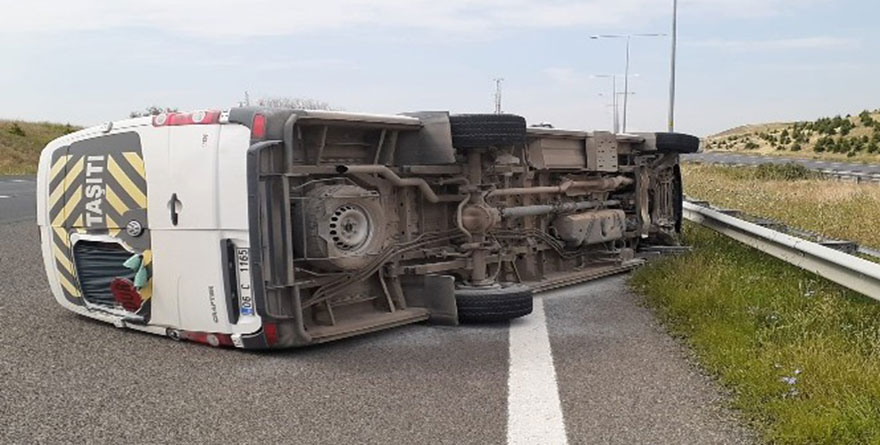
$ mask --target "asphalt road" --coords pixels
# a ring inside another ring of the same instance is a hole
[[[44,277],[33,220],[0,225],[0,443],[116,442],[271,443],[409,443],[498,444],[508,442],[508,415],[514,411],[528,414],[530,405],[508,395],[534,388],[507,384],[515,365],[533,371],[556,373],[537,376],[552,388],[534,396],[555,400],[561,415],[559,419],[525,418],[537,427],[552,420],[570,443],[745,443],[753,440],[726,408],[718,388],[689,362],[687,352],[661,329],[620,276],[541,296],[546,321],[534,318],[501,325],[477,327],[446,327],[416,325],[305,349],[268,353],[253,353],[203,346],[119,329],[68,313],[53,301]],[[519,330],[516,342],[531,341],[521,330],[538,323],[549,340],[546,357],[523,355],[514,345],[513,329]]]
[[[36,188],[36,179],[32,176],[0,176],[0,223],[4,223],[28,220],[34,219],[36,210],[35,198]]]
[[[731,164],[754,165],[767,163],[782,164],[794,162],[815,170],[831,170],[837,172],[845,172],[869,174],[869,175],[880,174],[880,165],[816,160],[810,159],[770,156],[751,155],[727,152],[705,152],[692,154],[682,155],[683,160],[695,161],[706,163]]]

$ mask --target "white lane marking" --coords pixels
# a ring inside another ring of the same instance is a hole
[[[5,195],[0,195],[0,199],[6,199],[11,198],[11,196]]]
[[[567,444],[567,439],[548,332],[542,298],[535,298],[532,315],[511,322],[509,337],[509,347],[510,357],[508,387],[508,413],[507,440],[508,444]]]

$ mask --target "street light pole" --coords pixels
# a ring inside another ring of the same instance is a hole
[[[675,100],[676,78],[677,27],[677,12],[678,0],[673,0],[673,14],[672,23],[671,46],[671,57],[669,101],[668,124],[668,132],[674,132],[675,116]]]
[[[623,121],[622,130],[625,134],[627,130],[628,104],[629,88],[628,88],[630,60],[630,45],[632,37],[661,37],[666,36],[666,34],[656,33],[652,33],[648,34],[627,34],[619,35],[615,34],[605,35],[594,35],[589,38],[595,40],[607,38],[622,38],[626,39],[626,61],[624,79],[624,93],[623,116]]]
[[[611,93],[613,112],[613,125],[612,129],[615,134],[619,133],[619,107],[617,87],[617,79],[618,75],[610,74],[595,74],[590,77],[597,78],[610,78],[612,81],[612,93]]]
[[[619,125],[618,121],[619,115],[619,101],[618,97],[624,95],[624,92],[617,92],[614,87],[612,97],[612,102],[604,106],[612,108],[612,126],[614,134],[619,134]],[[599,93],[599,97],[607,97],[608,95],[603,93]],[[626,95],[631,96],[636,94],[636,92],[630,92]]]
[[[628,83],[629,78],[630,56],[630,47],[631,35],[626,35],[626,58],[624,78],[624,93],[623,116],[623,132],[626,133],[627,125],[628,103],[629,92]]]
[[[613,130],[614,134],[619,133],[619,124],[618,101],[617,86],[616,82],[617,76],[612,75],[612,84],[613,122]]]

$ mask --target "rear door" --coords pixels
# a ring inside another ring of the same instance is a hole
[[[157,211],[151,214],[156,260],[155,279],[164,295],[172,295],[179,317],[175,327],[189,331],[212,332],[228,332],[229,328],[222,267],[221,232],[219,204],[219,190],[218,153],[221,125],[182,125],[166,127],[168,133],[164,153],[160,150],[150,154],[162,168],[163,181],[151,181],[151,199],[156,199],[150,206]]]
[[[77,249],[77,244],[81,239],[117,247],[123,252],[118,257],[140,254],[148,277],[151,270],[150,232],[147,216],[147,184],[140,135],[132,130],[79,140],[54,154],[49,175],[48,221],[52,228],[52,248],[61,286],[66,298],[74,304],[88,304],[95,308],[118,309],[106,284],[117,278],[132,279],[135,272],[120,275],[118,267],[92,267],[98,256],[92,255],[94,249]],[[139,290],[143,298],[141,306],[128,312],[149,321],[152,284],[148,279]],[[137,233],[130,235],[123,230],[129,224],[138,228]],[[82,259],[75,255],[78,251],[85,252]]]

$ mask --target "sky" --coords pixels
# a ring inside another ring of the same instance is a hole
[[[183,109],[226,108],[237,105],[245,97],[286,96],[318,99],[344,111],[391,113],[421,110],[450,110],[454,112],[491,112],[494,108],[494,78],[503,78],[503,111],[524,115],[531,123],[548,122],[557,127],[596,130],[612,128],[611,81],[595,75],[624,73],[624,39],[590,39],[597,34],[670,33],[672,0],[259,0],[43,1],[0,0],[0,118],[49,121],[85,125],[126,118],[131,111],[154,105]],[[880,2],[873,0],[680,0],[676,130],[703,136],[746,123],[803,120],[880,108],[880,25]],[[662,37],[632,37],[628,131],[662,131],[667,127],[670,39]]]

